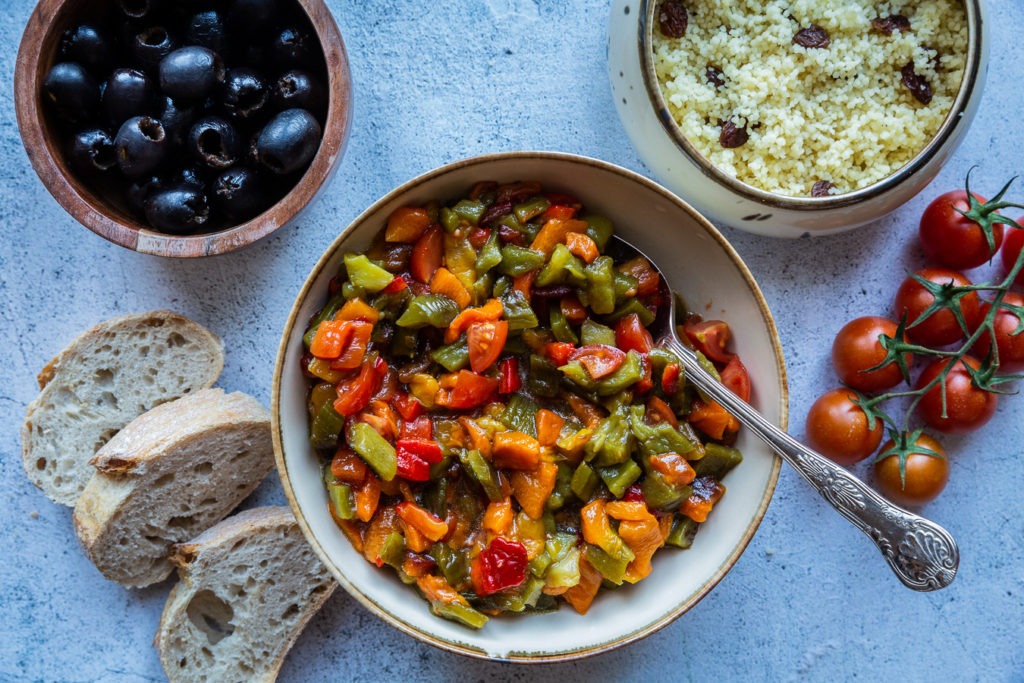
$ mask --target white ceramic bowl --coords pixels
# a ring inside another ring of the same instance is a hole
[[[773,422],[785,427],[787,416],[787,388],[781,347],[770,312],[750,272],[724,238],[694,210],[665,189],[638,175],[607,163],[567,154],[522,152],[479,157],[451,164],[412,180],[383,197],[348,226],[322,256],[304,284],[287,321],[276,364],[272,396],[273,436],[278,468],[285,493],[309,541],[340,582],[363,605],[395,627],[423,641],[460,654],[500,660],[525,661],[573,659],[617,647],[652,633],[689,609],[722,579],[748,544],[767,507],[777,480],[781,461],[749,433],[742,433],[738,444],[746,459],[724,479],[728,490],[688,551],[663,550],[655,555],[653,573],[638,584],[600,594],[585,617],[566,607],[554,612],[493,619],[478,632],[431,615],[426,602],[388,570],[376,568],[355,551],[332,520],[315,453],[309,446],[306,407],[307,382],[301,371],[302,337],[307,321],[326,300],[329,280],[337,271],[345,252],[364,250],[397,206],[463,196],[476,181],[538,180],[549,190],[572,192],[590,209],[613,220],[617,232],[649,254],[657,254],[671,286],[684,295],[688,304],[707,318],[723,318],[733,325],[736,348],[750,372],[754,388],[753,403]]]
[[[659,180],[715,221],[753,233],[779,237],[834,234],[874,220],[898,208],[924,188],[933,178],[962,141],[977,110],[987,67],[988,49],[985,0],[964,0],[969,33],[965,73],[952,107],[930,144],[893,175],[862,189],[837,196],[817,198],[794,198],[766,192],[740,181],[718,169],[690,144],[674,121],[661,92],[653,64],[652,33],[656,24],[655,13],[660,0],[612,0],[609,29],[608,67],[614,99],[626,132],[645,163]]]

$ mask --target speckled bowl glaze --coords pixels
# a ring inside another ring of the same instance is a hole
[[[967,131],[980,102],[987,65],[988,49],[985,0],[964,0],[969,32],[965,73],[951,109],[931,143],[894,174],[860,190],[836,196],[816,198],[791,197],[770,193],[742,182],[718,169],[688,141],[671,116],[658,84],[653,61],[652,40],[658,0],[613,0],[611,4],[608,52],[609,72],[614,100],[628,135],[641,157],[657,178],[716,222],[758,234],[780,237],[824,235],[844,231],[880,218],[908,201],[930,182],[959,145]]]
[[[50,194],[76,220],[108,241],[138,252],[168,257],[187,258],[216,255],[236,250],[265,237],[294,220],[315,198],[333,174],[343,154],[351,123],[351,78],[343,40],[329,8],[322,0],[295,0],[310,20],[321,45],[328,72],[328,114],[319,148],[305,173],[286,195],[259,215],[245,222],[211,233],[179,236],[155,231],[127,210],[119,198],[96,191],[69,168],[54,122],[46,114],[41,95],[41,85],[56,58],[61,37],[65,30],[95,7],[109,4],[113,0],[40,0],[28,21],[19,50],[14,79],[15,108],[22,140],[31,163]]]
[[[726,319],[733,325],[736,348],[750,372],[754,388],[753,403],[774,423],[784,426],[787,420],[787,384],[780,342],[769,309],[750,272],[726,240],[692,208],[660,186],[632,172],[601,161],[559,153],[522,152],[482,156],[454,163],[409,181],[383,197],[345,228],[316,264],[302,288],[287,321],[277,358],[272,391],[273,437],[278,470],[287,497],[307,538],[343,586],[365,607],[401,631],[446,650],[475,657],[506,661],[535,662],[580,658],[618,647],[653,633],[691,608],[725,576],[748,544],[764,514],[778,478],[781,461],[751,434],[742,433],[738,444],[746,459],[725,480],[728,491],[688,551],[656,553],[652,575],[637,584],[600,594],[585,617],[566,606],[556,612],[493,618],[478,632],[431,615],[427,603],[389,571],[378,569],[356,552],[332,520],[316,454],[309,446],[306,407],[307,382],[301,370],[302,338],[308,319],[326,302],[329,279],[337,272],[345,252],[364,250],[396,207],[461,196],[477,181],[538,180],[548,189],[577,195],[589,209],[612,219],[618,233],[649,254],[656,254],[671,286],[705,317]]]

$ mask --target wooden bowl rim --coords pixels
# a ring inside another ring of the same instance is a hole
[[[217,232],[199,235],[177,236],[156,232],[138,221],[121,220],[97,205],[88,189],[78,181],[69,177],[69,171],[47,132],[39,97],[43,76],[41,66],[50,56],[42,54],[42,49],[56,31],[64,29],[54,20],[63,14],[67,5],[77,4],[78,0],[39,0],[29,19],[18,51],[14,83],[16,116],[23,144],[32,166],[50,194],[77,221],[106,240],[137,252],[169,257],[188,258],[214,255],[233,251],[265,237],[297,217],[313,200],[333,175],[346,145],[351,123],[351,74],[342,36],[324,0],[296,0],[311,22],[322,47],[328,73],[329,104],[320,147],[306,171],[295,186],[281,199],[257,217]]]

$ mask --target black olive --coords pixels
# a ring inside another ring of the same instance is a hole
[[[179,147],[185,144],[196,113],[195,107],[188,103],[178,102],[169,97],[163,97],[158,109],[158,117],[165,130],[169,145]]]
[[[44,98],[54,110],[60,118],[73,122],[88,120],[98,108],[100,99],[100,90],[97,84],[82,66],[73,62],[61,62],[51,68],[43,82]]]
[[[151,193],[144,203],[146,217],[151,226],[159,230],[174,234],[188,234],[198,232],[207,223],[210,213],[207,198],[200,188],[182,184],[159,189]]]
[[[222,90],[221,102],[225,111],[232,117],[244,119],[252,118],[263,110],[269,99],[269,90],[268,83],[259,72],[249,68],[242,67],[228,70]]]
[[[212,199],[215,205],[224,215],[233,220],[240,221],[248,220],[261,212],[270,202],[261,177],[257,170],[237,165],[221,173],[213,182],[211,189]]]
[[[130,40],[130,49],[133,56],[144,68],[155,72],[163,58],[174,50],[177,46],[176,41],[164,26],[151,26],[133,34]]]
[[[273,95],[275,103],[280,109],[299,108],[308,110],[322,120],[327,98],[325,89],[322,83],[307,71],[295,69],[287,72],[280,77],[275,84]]]
[[[259,32],[265,32],[268,26],[272,26],[277,12],[277,5],[276,0],[232,0],[229,15],[232,27],[236,27],[244,32],[254,31]]]
[[[242,152],[242,142],[234,126],[229,122],[219,117],[213,116],[207,116],[196,122],[191,128],[188,139],[188,146],[192,154],[197,160],[214,169],[225,169],[233,165],[238,159]]]
[[[68,29],[62,36],[60,54],[65,60],[77,62],[82,65],[94,75],[103,78],[109,70],[114,59],[110,41],[97,27],[87,24],[82,24]]]
[[[147,198],[154,192],[163,187],[163,179],[157,175],[141,178],[129,183],[125,191],[125,198],[128,205],[135,213],[144,216],[145,210],[144,205]]]
[[[189,20],[185,35],[185,39],[188,44],[203,46],[219,53],[223,52],[226,46],[226,37],[224,17],[217,9],[209,9],[194,14]]]
[[[210,182],[211,172],[208,168],[202,165],[188,165],[179,169],[169,177],[172,183],[194,186],[204,190]]]
[[[158,120],[147,116],[137,116],[129,119],[122,124],[115,138],[115,146],[118,164],[123,174],[129,178],[139,178],[150,173],[160,166],[164,158],[166,149],[166,138],[164,129]]]
[[[118,164],[113,140],[108,132],[102,129],[91,128],[76,133],[71,139],[68,149],[68,159],[78,169],[85,172],[105,172]]]
[[[118,4],[124,14],[131,19],[138,20],[150,18],[157,14],[163,5],[165,4],[163,0],[118,0]]]
[[[314,157],[319,146],[322,131],[318,121],[305,109],[288,109],[277,114],[260,132],[256,141],[256,154],[260,164],[278,174],[287,174],[305,167]]]
[[[151,80],[142,72],[135,69],[121,68],[114,71],[106,83],[103,94],[103,104],[107,119],[117,126],[131,117],[150,113],[153,109],[154,89]]]
[[[271,53],[275,64],[285,66],[299,66],[309,63],[319,49],[319,43],[306,29],[295,26],[286,26],[275,33],[271,45]]]
[[[175,50],[164,57],[159,64],[160,85],[163,93],[175,99],[202,100],[212,93],[224,80],[225,70],[223,62],[216,52],[201,46],[189,46]]]

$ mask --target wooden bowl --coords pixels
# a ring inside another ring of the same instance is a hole
[[[49,192],[65,210],[86,227],[111,242],[139,252],[163,256],[186,258],[214,255],[235,250],[265,237],[292,220],[311,202],[332,175],[343,153],[351,122],[351,76],[342,37],[328,8],[322,0],[296,0],[308,16],[323,49],[328,75],[328,113],[319,150],[299,182],[278,202],[258,216],[246,222],[213,233],[179,236],[156,232],[129,212],[116,198],[102,194],[81,181],[70,169],[61,146],[61,139],[51,118],[43,110],[41,85],[56,58],[62,34],[74,21],[89,14],[90,8],[105,5],[113,0],[40,0],[30,18],[20,44],[15,75],[15,106],[21,136],[32,165]]]

